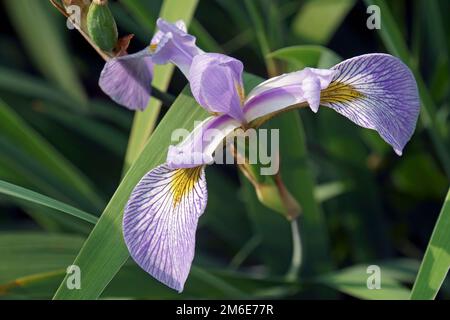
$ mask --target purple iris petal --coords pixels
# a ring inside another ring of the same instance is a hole
[[[151,83],[153,75],[153,64],[164,64],[171,62],[177,65],[187,77],[193,56],[203,52],[195,45],[195,37],[186,33],[186,28],[184,22],[180,20],[173,24],[169,23],[162,19],[158,19],[157,24],[159,29],[153,37],[150,47],[143,50],[137,53],[111,59],[106,64],[101,74],[99,84],[103,91],[111,97],[116,102],[132,110],[143,110],[148,104],[150,98],[151,88]]]
[[[175,146],[170,146],[168,150],[167,161],[166,160],[168,166],[173,169],[178,168],[186,168],[195,167],[200,165],[211,164],[213,161],[213,155],[216,149],[222,145],[222,142],[226,136],[230,134],[233,130],[240,126],[239,122],[227,115],[224,115],[216,117],[209,117],[198,125],[194,129],[182,142]]]
[[[243,64],[238,60],[221,54],[213,53],[205,53],[194,57],[188,77],[192,93],[199,104],[210,112],[214,112],[226,114],[234,118],[239,121],[244,121],[242,106],[243,94],[243,87],[242,80]]]
[[[123,230],[125,242],[132,257],[141,268],[166,285],[180,292],[182,291],[193,261],[195,249],[195,236],[198,220],[204,211],[207,203],[207,192],[204,167],[171,170],[164,164],[147,173],[134,189],[125,209],[123,221]]]
[[[153,65],[149,50],[145,49],[137,53],[114,58],[106,62],[100,76],[99,85],[104,92],[112,99],[119,104],[124,106],[132,110],[143,110],[147,105],[149,101],[151,92],[151,86],[153,71]]]
[[[155,64],[165,64],[169,62],[173,63],[184,73],[187,78],[189,70],[193,57],[203,52],[203,51],[196,46],[196,38],[186,32],[186,28],[184,22],[180,20],[173,24],[170,23],[160,18],[157,21],[157,25],[159,30],[152,39],[150,47],[154,50],[152,57]]]
[[[170,23],[162,18],[158,18],[157,21],[157,27],[160,32],[164,33],[168,33],[170,32],[182,38],[184,38],[193,42],[195,41],[195,37],[187,33],[187,29],[185,24],[183,20],[178,20],[174,23]]]
[[[321,103],[335,110],[360,126],[376,130],[385,141],[390,144],[398,155],[402,155],[402,150],[413,134],[420,110],[420,105],[417,87],[413,74],[405,64],[397,58],[387,54],[368,54],[346,60],[331,69],[339,71],[328,88],[322,92]]]
[[[304,68],[303,70],[285,74],[272,78],[262,83],[253,89],[247,97],[244,107],[245,118],[249,122],[266,115],[277,112],[296,104],[300,103],[307,102],[312,110],[317,112],[319,105],[321,90],[326,88],[331,81],[336,71],[323,69]]]

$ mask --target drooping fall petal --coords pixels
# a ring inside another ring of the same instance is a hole
[[[102,90],[116,102],[132,110],[143,110],[148,104],[150,98],[154,64],[165,64],[170,62],[176,64],[187,77],[193,56],[203,52],[195,45],[195,37],[186,33],[186,28],[183,21],[178,21],[174,24],[168,22],[162,19],[158,19],[157,24],[159,29],[152,39],[150,46],[139,52],[138,53],[116,57],[106,62],[101,74],[99,84]]]
[[[413,74],[401,60],[388,54],[368,54],[345,60],[331,69],[338,71],[329,87],[322,91],[321,104],[331,108],[362,127],[376,130],[385,141],[390,144],[398,155],[402,155],[402,150],[413,134],[420,110],[420,103],[417,86]]]
[[[144,110],[149,101],[151,92],[151,85],[153,73],[153,63],[149,50],[145,49],[137,53],[114,58],[106,62],[100,76],[99,85],[104,92],[113,100],[117,103],[126,107],[132,110]]]
[[[207,203],[207,193],[204,166],[184,169],[172,169],[163,164],[148,172],[135,187],[124,211],[123,230],[125,242],[132,257],[138,265],[155,278],[170,287],[180,292],[182,291],[193,261],[195,249],[195,237],[198,219],[204,211]]]

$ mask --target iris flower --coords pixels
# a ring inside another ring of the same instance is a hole
[[[248,128],[283,111],[298,107],[308,107],[316,113],[321,105],[331,108],[362,127],[376,130],[385,141],[392,146],[399,156],[413,133],[419,113],[419,101],[416,83],[411,71],[398,59],[386,54],[367,54],[343,61],[330,69],[316,69],[310,68],[277,76],[262,83],[245,95],[242,82],[243,65],[240,61],[225,55],[213,53],[200,53],[193,56],[189,70],[185,70],[193,96],[202,107],[214,114],[202,122],[179,144],[169,148],[166,162],[147,173],[133,190],[124,212],[123,225],[124,239],[132,257],[148,274],[181,293],[189,273],[194,256],[197,222],[207,205],[207,191],[204,167],[213,161],[214,153],[225,137],[232,134],[236,128]],[[207,135],[213,128],[215,133],[212,137]]]
[[[186,33],[186,27],[184,22],[180,20],[172,24],[160,18],[157,21],[158,30],[153,37],[149,46],[138,52],[113,58],[107,61],[101,73],[99,83],[102,90],[115,102],[132,110],[144,110],[148,104],[150,98],[154,64],[165,64],[169,62],[174,64],[186,75],[188,74],[190,65],[194,56],[203,52],[195,45],[196,37]]]

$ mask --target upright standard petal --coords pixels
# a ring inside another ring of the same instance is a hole
[[[99,81],[99,85],[104,92],[113,100],[119,104],[124,106],[132,110],[144,110],[149,101],[151,92],[151,85],[153,73],[153,65],[149,50],[145,49],[137,53],[114,58],[107,61],[101,73]]]
[[[152,52],[152,56],[154,63],[159,64],[174,63],[183,73],[187,78],[188,76],[193,57],[203,52],[203,51],[196,46],[196,38],[186,32],[186,27],[183,21],[179,20],[174,24],[168,22],[161,18],[160,17],[157,21],[158,32],[154,36],[150,45],[150,49]]]
[[[420,110],[420,102],[416,83],[413,74],[405,64],[397,58],[387,54],[368,54],[346,60],[331,69],[338,71],[331,84],[322,93],[320,103],[335,110],[357,124],[363,127],[376,130],[385,141],[390,144],[398,155],[402,155],[402,150],[413,134]]]
[[[301,103],[308,103],[311,109],[315,112],[318,110],[321,90],[327,87],[331,81],[336,71],[323,69],[304,68],[303,70],[285,74],[272,78],[262,83],[256,87],[250,92],[245,101],[244,109],[245,117],[248,122],[252,121],[260,117],[281,111],[294,105]]]
[[[123,225],[123,230],[125,242],[132,257],[141,268],[166,285],[180,292],[182,291],[193,261],[195,249],[195,236],[198,220],[204,211],[207,203],[207,191],[205,178],[204,167],[199,167],[184,169],[170,169],[164,164],[148,172],[137,185],[133,191],[124,212]]]
[[[194,57],[188,77],[192,93],[199,104],[210,112],[215,112],[228,115],[233,118],[239,121],[244,121],[242,106],[244,96],[242,79],[243,63],[238,60],[222,54],[212,53],[204,53]]]
[[[223,146],[222,141],[235,129],[240,126],[240,122],[239,122],[227,115],[224,115],[216,117],[209,117],[195,127],[193,131],[181,142],[178,145],[169,147],[166,164],[172,169],[179,168],[185,168],[194,167],[207,164],[211,164],[214,160],[213,156],[216,149]]]

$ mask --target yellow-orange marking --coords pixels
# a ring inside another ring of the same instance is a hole
[[[190,191],[192,191],[195,185],[200,178],[202,166],[197,167],[183,169],[179,169],[173,174],[171,182],[171,191],[173,195],[173,203],[174,207],[181,202],[182,198],[186,196]]]
[[[151,43],[149,47],[149,49],[151,53],[155,52],[156,48],[157,50],[158,43]]]
[[[330,103],[339,103],[350,102],[356,99],[365,97],[365,95],[357,90],[351,85],[341,82],[332,82],[326,89],[322,90],[321,95],[321,103],[329,102]]]
[[[241,105],[243,105],[245,100],[245,92],[243,86],[242,86],[238,83],[235,84],[235,85],[240,101]]]

